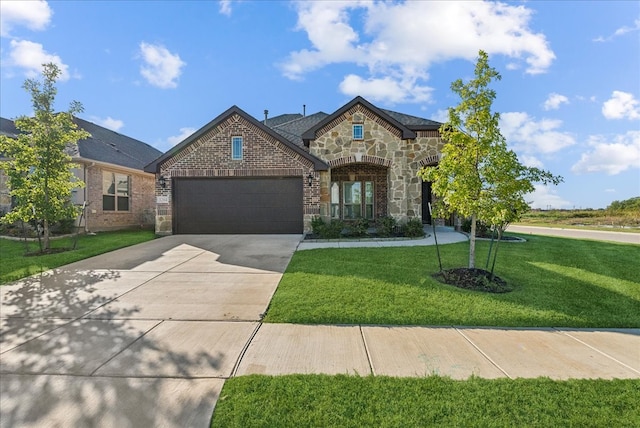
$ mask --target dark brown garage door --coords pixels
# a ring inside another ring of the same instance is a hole
[[[253,178],[175,178],[174,183],[174,213],[175,217],[174,228],[176,234],[238,234],[303,233],[303,183],[301,177],[267,178]]]

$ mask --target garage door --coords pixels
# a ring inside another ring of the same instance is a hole
[[[301,177],[263,178],[175,178],[174,183],[174,197],[175,233],[182,234],[250,234],[293,233],[298,234],[303,232],[303,183]]]

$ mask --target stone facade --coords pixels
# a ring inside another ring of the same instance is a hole
[[[319,210],[322,216],[328,218],[330,214],[330,194],[329,189],[332,181],[339,181],[345,178],[344,174],[354,173],[360,165],[372,165],[377,167],[377,175],[386,170],[386,208],[380,202],[379,192],[383,185],[377,176],[376,194],[376,217],[384,215],[394,216],[400,223],[414,217],[422,217],[422,181],[416,174],[422,166],[436,164],[444,144],[437,131],[416,131],[416,139],[403,139],[401,131],[361,104],[356,105],[317,131],[315,139],[310,141],[309,146],[310,153],[331,165],[331,170],[322,174],[321,181]],[[353,139],[353,124],[362,124],[364,128],[364,139],[358,140]]]
[[[314,177],[311,187],[305,184],[303,188],[305,225],[310,223],[312,217],[319,214],[319,175],[314,169],[313,163],[295,151],[283,144],[271,135],[251,123],[239,114],[234,113],[210,129],[196,140],[187,145],[180,151],[159,164],[159,173],[155,188],[155,194],[158,199],[156,215],[156,234],[171,234],[173,230],[172,195],[172,179],[179,177],[271,177],[276,176],[299,177],[306,182],[306,177],[310,174]],[[241,160],[232,160],[231,151],[231,139],[234,135],[243,137],[243,155]],[[160,186],[160,177],[164,177],[165,187]]]

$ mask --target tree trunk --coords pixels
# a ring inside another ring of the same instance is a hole
[[[50,246],[49,241],[49,223],[47,219],[43,219],[43,250],[45,251],[49,250]]]
[[[472,269],[475,267],[475,254],[476,232],[476,216],[474,213],[471,218],[471,229],[470,233],[469,254],[469,268]]]

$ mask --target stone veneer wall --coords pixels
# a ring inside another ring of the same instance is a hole
[[[158,203],[156,209],[156,234],[171,234],[173,225],[171,195],[172,187],[172,178],[181,177],[234,177],[299,176],[303,181],[304,200],[303,205],[305,230],[309,230],[311,218],[319,214],[320,190],[320,174],[314,172],[312,162],[278,141],[269,134],[254,126],[236,113],[228,118],[162,164],[160,168],[160,175],[166,178],[166,187],[162,188],[156,183],[155,194],[165,199],[166,203]],[[231,160],[231,136],[243,136],[243,160]],[[314,177],[311,187],[305,183],[310,172]]]
[[[310,142],[310,153],[325,161],[332,167],[361,163],[369,163],[388,167],[387,186],[388,214],[403,222],[409,218],[422,216],[421,209],[422,192],[421,179],[417,177],[418,170],[423,166],[437,163],[444,143],[437,131],[417,131],[417,139],[403,140],[401,132],[362,105],[358,104],[328,124],[316,133],[316,139]],[[324,217],[329,214],[330,195],[329,190],[331,176],[326,172],[321,178],[321,204],[320,211]],[[352,124],[364,124],[364,140],[352,140]]]
[[[101,231],[132,228],[153,227],[155,200],[154,193],[155,179],[153,174],[123,169],[101,165],[88,165],[86,169],[85,190],[79,188],[79,192],[85,192],[87,203],[84,222],[88,231]],[[130,210],[125,212],[111,211],[103,211],[102,202],[103,171],[130,175]]]

